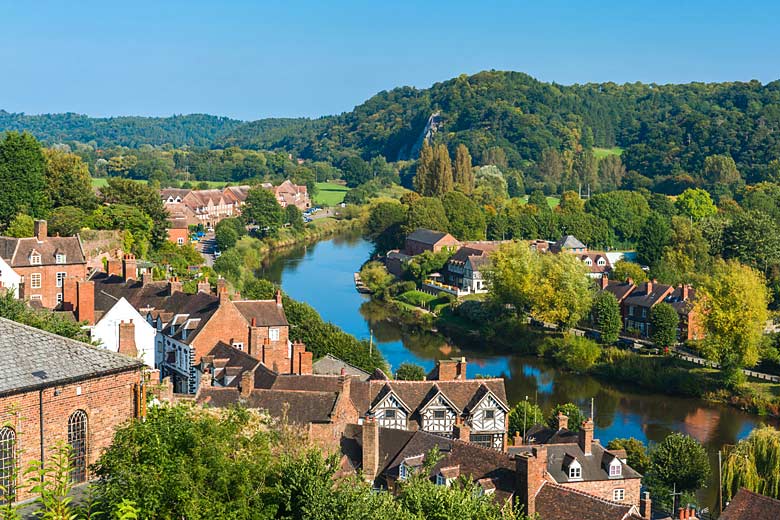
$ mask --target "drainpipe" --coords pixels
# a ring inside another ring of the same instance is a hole
[[[43,389],[39,389],[39,424],[40,446],[40,454],[41,470],[44,466],[44,423],[43,400]],[[41,478],[43,481],[43,473],[41,473]]]

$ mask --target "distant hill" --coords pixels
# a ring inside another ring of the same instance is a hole
[[[85,143],[94,142],[98,147],[115,146],[137,147],[144,144],[156,145],[171,144],[177,147],[186,146],[210,147],[214,142],[241,126],[243,122],[224,117],[199,114],[183,115],[168,117],[127,117],[95,118],[73,113],[34,115],[28,115],[0,110],[0,131],[11,130],[28,131],[47,144],[77,141]]]
[[[763,85],[757,81],[724,83],[671,85],[602,83],[566,86],[542,82],[520,72],[485,71],[471,76],[463,75],[425,89],[402,87],[379,93],[347,113],[315,119],[269,119],[244,123],[224,118],[200,115],[165,118],[127,118],[93,119],[75,115],[22,116],[0,112],[0,129],[25,128],[47,141],[74,140],[135,146],[143,143],[206,146],[232,146],[285,151],[306,159],[336,161],[347,155],[357,154],[366,159],[381,154],[391,161],[412,158],[425,132],[448,144],[452,151],[461,142],[468,146],[477,162],[482,162],[496,146],[505,152],[509,165],[525,169],[540,158],[543,149],[573,150],[583,143],[605,148],[622,147],[625,165],[649,177],[701,172],[706,155],[730,154],[748,181],[765,178],[768,162],[780,157],[780,80]]]

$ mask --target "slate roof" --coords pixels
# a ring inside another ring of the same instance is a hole
[[[434,245],[450,234],[447,233],[423,228],[419,228],[407,236],[407,240],[411,240],[430,245]]]
[[[112,352],[11,321],[0,317],[0,364],[3,368],[0,380],[0,395],[12,394],[74,381],[83,380],[93,377],[138,369],[143,366],[142,362]]]
[[[636,285],[632,283],[615,281],[609,281],[607,286],[604,290],[613,294],[619,303],[620,302],[629,295],[632,291],[636,289]]]
[[[371,374],[357,367],[355,367],[345,362],[330,354],[326,354],[324,357],[313,363],[312,370],[314,375],[341,375],[343,369],[345,374],[358,377],[362,381],[368,380]]]
[[[254,318],[257,326],[289,326],[288,322],[284,312],[283,306],[277,305],[276,300],[241,300],[232,302],[235,306],[247,320],[250,324]]]
[[[545,482],[536,496],[535,505],[539,517],[545,520],[571,520],[576,519],[599,520],[626,520],[638,518],[636,508],[627,504],[609,501],[580,491],[550,483]]]
[[[571,443],[561,444],[547,444],[547,471],[559,483],[568,482],[568,469],[567,458],[576,460],[582,467],[582,481],[615,480],[609,477],[608,465],[615,457],[599,444],[594,442],[591,447],[592,455],[586,456],[578,444]],[[621,462],[622,466],[622,479],[640,479],[641,475],[627,465]]]
[[[214,371],[212,375],[213,379],[219,382],[222,386],[237,387],[240,382],[240,376],[243,372],[253,370],[260,364],[259,360],[255,359],[247,353],[240,350],[220,341],[212,349],[206,356],[213,356],[212,363]]]
[[[637,286],[625,300],[628,305],[632,305],[649,308],[664,300],[669,295],[674,286],[658,283],[652,283],[652,290],[648,291],[648,281]]]
[[[775,499],[758,494],[741,488],[732,499],[721,514],[718,520],[745,520],[776,519],[780,518],[780,500]]]
[[[73,237],[46,237],[41,243],[34,237],[22,238],[0,237],[0,256],[9,263],[10,267],[30,267],[30,255],[34,250],[41,254],[41,264],[34,265],[56,265],[56,254],[65,254],[65,261],[62,265],[85,264],[86,260],[80,239],[76,236]]]
[[[566,235],[563,237],[554,244],[554,248],[559,250],[574,249],[587,249],[585,245],[573,235]]]
[[[532,444],[550,444],[573,443],[577,443],[579,438],[578,433],[565,429],[555,429],[549,428],[545,425],[541,424],[536,424],[528,429],[526,433],[526,438],[525,442]]]
[[[300,425],[306,425],[310,423],[325,423],[331,420],[330,416],[335,406],[338,394],[330,392],[254,389],[248,398],[241,398],[240,392],[237,388],[215,387],[205,387],[200,389],[196,399],[197,403],[218,407],[226,407],[240,402],[247,407],[266,411],[271,417],[279,418],[285,415],[289,423]]]

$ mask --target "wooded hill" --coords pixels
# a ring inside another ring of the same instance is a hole
[[[284,150],[302,158],[338,162],[343,156],[357,154],[366,159],[382,154],[390,161],[411,158],[431,115],[438,113],[440,124],[434,138],[446,142],[452,153],[459,143],[466,144],[479,165],[496,146],[504,150],[510,167],[529,169],[549,147],[563,152],[589,146],[622,147],[625,166],[650,178],[702,171],[705,157],[716,154],[731,155],[748,183],[768,178],[768,163],[780,156],[780,80],[764,85],[758,82],[669,85],[604,83],[566,86],[541,82],[520,72],[485,71],[472,76],[463,75],[425,89],[406,87],[380,92],[350,112],[318,119],[274,119],[243,123],[228,119],[201,115],[166,118],[126,118],[94,119],[73,115],[22,116],[0,112],[0,129],[27,129],[47,142],[72,140],[131,145],[144,143],[222,147],[232,145],[249,148]]]

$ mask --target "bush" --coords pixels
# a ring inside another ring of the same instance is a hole
[[[584,373],[594,365],[601,355],[601,348],[593,341],[581,336],[566,335],[562,338],[550,338],[544,342],[540,349],[540,355],[554,359],[560,365],[564,368],[579,373]]]
[[[564,404],[559,404],[553,408],[548,416],[547,422],[547,426],[552,429],[557,430],[559,422],[557,414],[562,413],[568,417],[568,430],[575,432],[579,431],[583,422],[586,420],[586,417],[575,403],[566,403]]]
[[[517,403],[509,412],[509,436],[513,437],[517,431],[522,435],[524,431],[524,426],[527,429],[534,425],[539,424],[544,422],[544,415],[542,409],[536,404],[524,400]]]
[[[423,366],[412,363],[402,363],[398,368],[394,377],[398,380],[413,381],[423,381],[426,377],[426,372]]]

